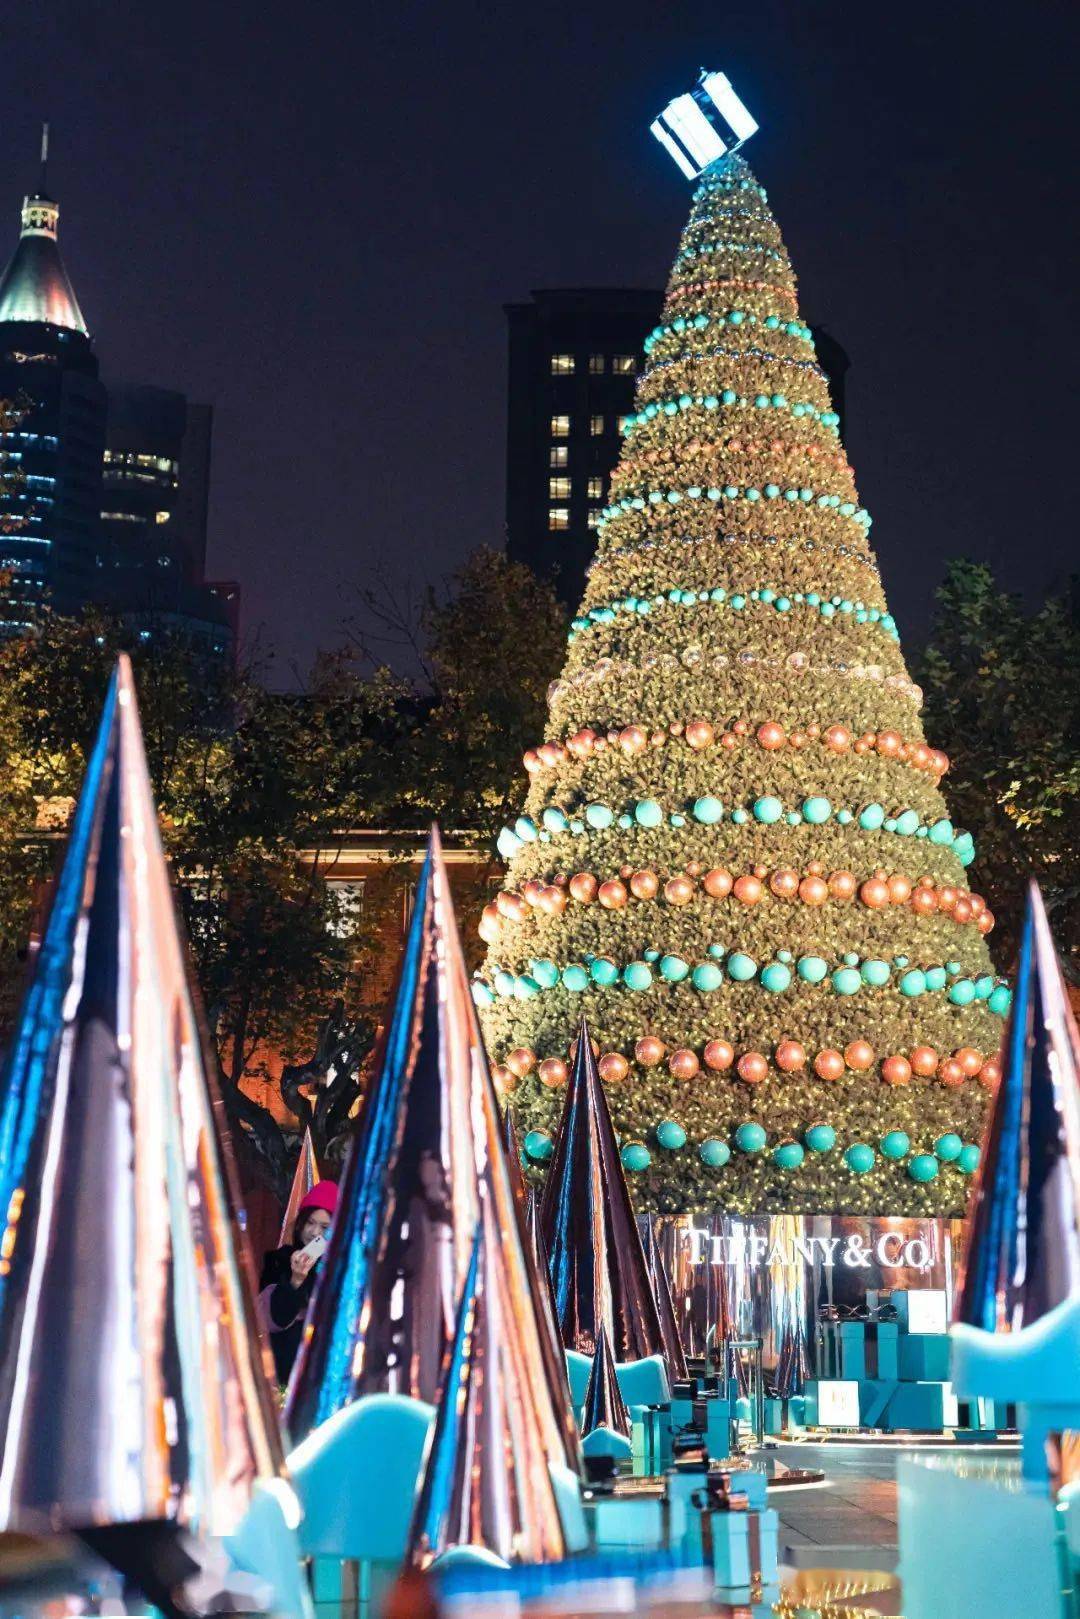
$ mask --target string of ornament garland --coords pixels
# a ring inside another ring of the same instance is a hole
[[[848,614],[856,624],[868,624],[895,642],[900,641],[893,617],[880,607],[868,607],[860,600],[852,600],[836,594],[826,599],[817,591],[794,591],[790,596],[769,586],[729,593],[722,585],[700,590],[687,590],[681,587],[651,596],[626,596],[589,609],[572,621],[567,640],[572,645],[584,632],[617,622],[621,614],[637,620],[650,615],[655,611],[672,607],[695,608],[723,606],[739,613],[749,606],[770,606],[778,613],[786,613],[797,607],[805,607],[815,611],[825,621]]]
[[[710,828],[728,820],[740,828],[754,822],[764,826],[782,824],[820,827],[833,820],[842,828],[855,824],[861,830],[926,840],[933,845],[951,850],[964,868],[976,857],[971,833],[954,827],[947,815],[927,824],[915,809],[905,808],[890,814],[878,801],[858,807],[836,806],[823,795],[815,794],[803,799],[797,808],[785,809],[782,801],[773,794],[762,794],[748,806],[737,805],[728,810],[714,794],[704,794],[681,808],[670,810],[653,798],[635,800],[629,809],[619,812],[600,800],[590,800],[580,807],[580,815],[559,805],[549,805],[542,811],[540,825],[531,815],[523,814],[501,829],[496,844],[499,855],[508,860],[525,845],[537,841],[548,844],[570,837],[578,839],[616,827],[622,831],[655,831],[666,825],[679,830],[691,821]]]
[[[697,1078],[703,1067],[716,1073],[735,1071],[745,1084],[757,1088],[771,1075],[770,1059],[760,1051],[747,1051],[737,1058],[734,1046],[727,1039],[710,1038],[700,1056],[687,1046],[670,1051],[660,1037],[646,1034],[634,1044],[633,1060],[644,1069],[655,1069],[667,1058],[667,1070],[674,1079],[685,1083]],[[949,1055],[940,1055],[934,1047],[922,1043],[905,1054],[896,1052],[881,1061],[881,1075],[886,1085],[909,1085],[914,1077],[939,1080],[943,1087],[956,1090],[971,1078],[993,1091],[1000,1078],[1000,1062],[969,1046],[957,1048]],[[832,1085],[847,1073],[868,1073],[879,1059],[867,1039],[852,1040],[843,1051],[826,1047],[811,1058],[804,1044],[788,1037],[777,1042],[771,1064],[783,1075],[812,1073]],[[566,1058],[551,1056],[540,1060],[530,1047],[517,1047],[492,1072],[503,1098],[513,1095],[519,1085],[535,1068],[540,1084],[552,1090],[565,1086],[576,1048],[574,1041]],[[594,1040],[600,1075],[605,1082],[618,1085],[630,1075],[630,1060],[618,1051],[602,1052]]]
[[[846,725],[834,723],[823,726],[815,721],[788,731],[776,721],[765,721],[755,729],[744,718],[724,723],[697,718],[674,722],[650,731],[639,722],[605,731],[583,726],[561,740],[550,740],[523,754],[523,765],[530,777],[545,769],[556,769],[570,756],[582,761],[616,746],[628,758],[638,757],[649,748],[660,748],[679,738],[694,752],[702,752],[717,743],[728,751],[747,744],[755,744],[767,752],[776,752],[789,746],[797,751],[816,741],[834,755],[878,753],[882,758],[895,760],[932,775],[935,786],[949,768],[948,755],[921,741],[910,741],[894,730],[868,731],[856,737]]]

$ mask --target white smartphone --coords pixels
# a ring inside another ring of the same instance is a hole
[[[327,1247],[327,1238],[325,1234],[320,1233],[302,1248],[301,1252],[315,1261],[321,1258]]]

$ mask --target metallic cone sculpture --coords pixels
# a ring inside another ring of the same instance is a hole
[[[774,1397],[787,1400],[802,1393],[808,1374],[804,1332],[801,1320],[796,1317],[788,1322],[782,1333],[777,1364],[772,1376],[772,1386]]]
[[[321,1179],[309,1128],[305,1128],[299,1156],[283,1218],[279,1241],[282,1246],[291,1240],[298,1211],[303,1199]]]
[[[608,1107],[584,1019],[579,1030],[574,1065],[554,1144],[541,1210],[541,1223],[551,1267],[558,1323],[564,1346],[594,1355],[603,1326],[616,1357],[623,1361],[664,1352],[664,1341],[647,1265],[631,1204]]]
[[[627,1438],[631,1436],[631,1418],[617,1381],[615,1363],[606,1329],[601,1324],[583,1407],[581,1430],[584,1437],[601,1427]]]
[[[500,1240],[490,1202],[485,1197],[437,1400],[437,1413],[421,1479],[410,1537],[408,1560],[423,1568],[447,1551],[464,1546],[481,1548],[508,1563],[557,1561],[566,1555],[566,1545],[538,1415],[528,1394],[527,1371],[520,1357],[521,1336],[508,1316],[514,1307],[502,1262]]]
[[[663,1352],[670,1380],[681,1381],[688,1377],[688,1370],[668,1278],[656,1238],[653,1217],[647,1215],[644,1219],[643,1247],[664,1344]]]
[[[220,1105],[189,989],[142,743],[130,665],[120,659],[87,769],[47,927],[0,1083],[0,1432],[0,1530],[68,1529],[82,1534],[153,1590],[156,1568],[183,1564],[162,1525],[215,1536],[230,1534],[244,1515],[256,1483],[279,1475],[283,1461],[266,1360],[256,1329],[246,1248],[238,1231]]]
[[[506,1106],[502,1118],[502,1138],[506,1161],[515,1203],[520,1213],[524,1212],[527,1196],[527,1189],[524,1176],[519,1142],[512,1107]]]
[[[432,1403],[437,1398],[446,1346],[450,1342],[484,1199],[491,1203],[509,1298],[501,1330],[512,1335],[521,1369],[519,1384],[535,1405],[549,1461],[576,1466],[577,1440],[563,1376],[561,1391],[545,1359],[530,1266],[526,1264],[496,1099],[470,993],[438,832],[433,829],[421,876],[389,1024],[345,1172],[330,1241],[287,1396],[286,1419],[294,1444],[351,1401],[367,1393],[398,1392]]]
[[[980,1168],[970,1201],[968,1255],[953,1321],[991,1333],[1027,1328],[1067,1301],[1080,1301],[1080,1036],[1068,1000],[1038,886],[1031,882],[1012,1007],[1003,1048],[1002,1073],[985,1138]]]

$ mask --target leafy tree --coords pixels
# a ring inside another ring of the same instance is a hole
[[[990,940],[999,968],[1010,969],[1015,958],[1026,882],[1033,876],[1042,888],[1066,971],[1072,982],[1080,986],[1080,617],[1076,593],[1050,596],[1036,611],[1028,611],[1017,597],[1001,591],[988,567],[969,561],[954,561],[937,595],[938,611],[921,668],[927,724],[950,756],[949,797],[955,814],[974,832],[979,853],[979,873],[998,922]]]
[[[244,1085],[264,1071],[270,1051],[294,1062],[317,1043],[319,1027],[335,997],[346,991],[357,947],[347,913],[327,879],[335,855],[319,845],[319,829],[332,823],[330,801],[343,763],[319,708],[268,691],[248,674],[238,676],[173,638],[158,635],[131,644],[149,765],[198,979],[216,1042],[226,1103],[253,1148],[266,1179],[282,1195],[287,1187],[292,1144],[273,1115],[253,1101]],[[6,690],[19,709],[30,784],[40,803],[74,800],[117,652],[130,639],[122,627],[91,611],[78,620],[45,615],[33,636],[9,649],[13,668]],[[328,1136],[315,1144],[325,1156],[334,1143]],[[17,908],[11,909],[8,928],[19,929]],[[319,1117],[341,1128],[339,1113]]]

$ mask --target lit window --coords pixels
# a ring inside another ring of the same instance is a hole
[[[587,497],[591,500],[600,500],[603,496],[603,480],[601,476],[593,476],[588,479],[587,492]]]
[[[569,477],[558,476],[549,478],[549,499],[554,500],[569,499],[571,494],[571,481]]]
[[[550,446],[549,465],[553,468],[565,468],[568,464],[568,446],[564,444]]]
[[[171,512],[159,510],[155,512],[155,520],[158,525],[166,524],[170,520]]]
[[[587,524],[590,529],[595,529],[600,521],[602,513],[601,508],[597,507],[589,507],[587,515]]]
[[[551,417],[551,425],[550,429],[552,438],[564,438],[569,436],[570,430],[570,415],[557,415]]]
[[[601,415],[594,415],[590,417],[590,432],[592,436],[599,436],[603,435],[605,426],[605,418]]]
[[[635,367],[635,357],[631,355],[615,355],[612,360],[612,369],[615,374],[633,374]]]
[[[574,355],[564,353],[551,355],[551,374],[556,375],[572,374],[575,370]]]
[[[602,354],[591,354],[589,358],[589,373],[595,375],[603,375],[605,372],[605,361],[606,357]]]
[[[565,507],[551,507],[549,511],[549,530],[553,531],[566,530],[569,526],[569,509]]]

